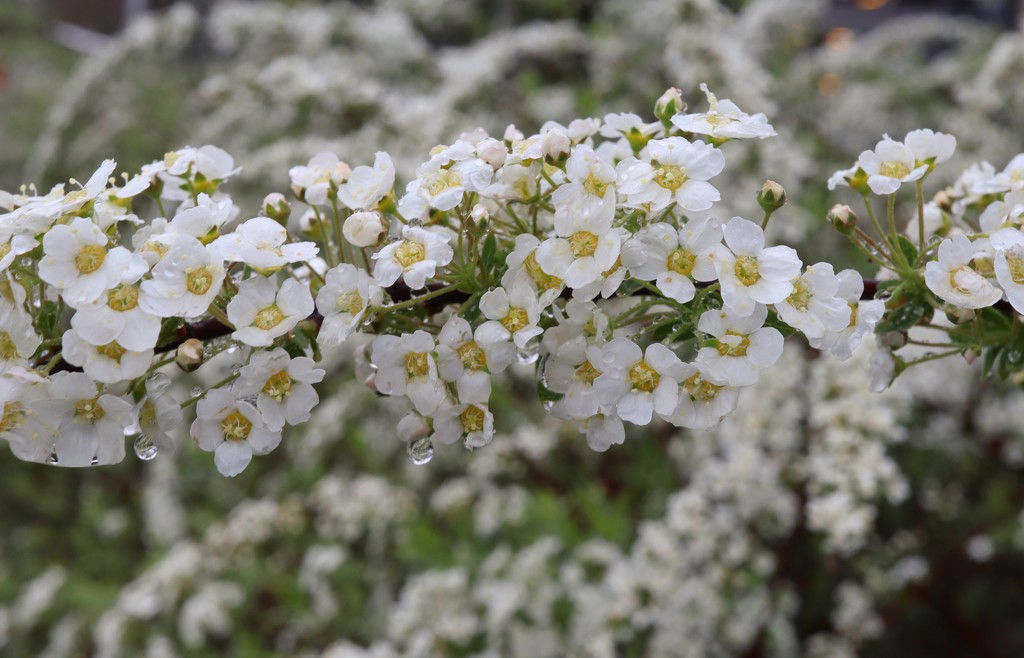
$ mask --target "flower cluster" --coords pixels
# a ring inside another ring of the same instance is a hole
[[[681,427],[709,429],[735,408],[739,388],[753,385],[782,355],[784,334],[800,331],[814,344],[846,359],[881,314],[881,301],[860,301],[863,283],[853,270],[836,273],[828,262],[805,266],[790,246],[766,246],[763,228],[786,200],[783,188],[770,180],[757,196],[765,217],[759,222],[719,216],[717,178],[726,166],[725,144],[736,139],[774,136],[764,114],[750,115],[702,86],[709,108],[688,114],[679,90],[671,89],[657,102],[653,123],[628,113],[547,124],[530,136],[510,126],[499,139],[478,129],[434,150],[401,192],[390,155],[378,151],[373,165],[351,166],[328,151],[289,171],[299,212],[280,193],[267,196],[260,216],[245,219],[221,186],[239,171],[230,155],[213,146],[176,150],[118,183],[109,159],[78,189],[55,188],[44,196],[8,195],[0,225],[5,283],[0,354],[4,403],[3,435],[22,458],[68,465],[111,463],[122,458],[124,434],[141,434],[135,446],[147,454],[155,439],[174,433],[177,415],[140,427],[140,405],[163,408],[170,393],[152,377],[172,360],[189,372],[218,350],[241,346],[244,364],[228,377],[180,405],[198,404],[190,435],[226,476],[241,473],[253,456],[276,448],[284,426],[303,423],[319,400],[312,386],[326,375],[314,361],[358,332],[374,336],[358,354],[362,378],[380,394],[407,397],[414,408],[398,426],[414,460],[428,460],[435,443],[483,447],[495,436],[495,420],[489,406],[493,378],[515,362],[536,364],[538,393],[553,416],[574,421],[596,451],[624,441],[624,422],[644,427],[656,417]],[[922,174],[885,150],[871,180],[893,181]],[[211,327],[227,338],[197,351],[195,335],[209,338]],[[146,204],[158,216],[140,218]]]
[[[879,349],[873,360],[877,388],[884,387],[911,364],[961,353],[969,362],[984,353],[985,370],[1005,377],[1015,374],[1024,361],[1024,336],[1018,330],[1018,316],[1024,308],[1024,153],[1016,156],[1001,170],[986,162],[970,165],[952,185],[939,191],[932,200],[925,200],[924,181],[937,167],[951,158],[957,143],[953,136],[925,129],[912,131],[900,142],[887,136],[872,150],[863,152],[854,167],[834,173],[828,187],[848,186],[861,193],[874,235],[860,227],[850,207],[836,205],[829,217],[869,257],[883,267],[878,290],[886,299],[886,313],[877,326]],[[916,187],[917,211],[902,233],[898,229],[897,195],[904,185]],[[912,339],[907,332],[917,324],[939,328],[946,336],[924,342]],[[888,200],[888,227],[879,220],[872,201],[878,195]],[[935,349],[925,354],[908,355],[899,350],[912,343]]]

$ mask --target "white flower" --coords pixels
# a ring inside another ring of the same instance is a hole
[[[606,409],[602,413],[594,415],[582,423],[581,429],[585,434],[588,445],[592,450],[599,452],[606,452],[611,445],[620,445],[624,443],[625,437],[624,427],[621,419],[616,415],[612,409]]]
[[[895,193],[904,182],[913,182],[924,176],[928,170],[928,165],[917,166],[914,154],[910,148],[902,143],[887,137],[877,143],[874,151],[866,150],[861,153],[858,159],[858,164],[868,176],[867,184],[875,194],[884,195]]]
[[[540,306],[533,290],[527,285],[517,284],[508,292],[501,286],[483,294],[480,301],[480,310],[489,321],[484,323],[480,328],[487,327],[488,335],[500,336],[502,340],[512,339],[519,348],[524,348],[530,339],[541,334],[543,330],[537,325],[540,318]]]
[[[713,257],[715,246],[721,243],[723,234],[721,225],[712,217],[691,220],[678,231],[668,224],[655,223],[643,229],[623,246],[622,261],[633,277],[643,280],[655,280],[658,289],[668,297],[682,303],[688,302],[694,298],[696,289],[691,279],[699,281],[713,281],[716,276]]]
[[[162,451],[174,451],[177,446],[177,437],[180,430],[183,413],[179,402],[168,390],[172,383],[169,377],[160,372],[149,377],[146,383],[146,396],[136,404],[135,410],[141,433]]]
[[[404,334],[400,337],[387,335],[375,338],[372,345],[371,359],[378,369],[375,378],[375,384],[378,391],[386,395],[407,395],[418,412],[424,415],[431,415],[446,399],[445,385],[439,376],[433,353],[436,347],[433,337],[427,332],[420,330],[410,334]]]
[[[70,364],[81,367],[89,377],[101,383],[112,384],[137,378],[143,376],[149,369],[154,353],[153,348],[136,351],[127,349],[115,341],[100,346],[94,345],[83,339],[73,328],[62,334],[62,356]]]
[[[216,467],[222,475],[233,477],[245,470],[254,455],[265,455],[278,446],[281,440],[281,432],[270,431],[256,408],[247,402],[240,400],[227,388],[211,389],[196,405],[197,416],[190,429],[190,434],[202,451],[213,452]]]
[[[710,92],[706,83],[701,83],[700,88],[705,94],[710,107],[707,113],[677,114],[670,119],[675,127],[685,132],[708,135],[716,139],[768,138],[777,134],[763,113],[758,113],[752,116],[744,112],[729,99],[719,100]]]
[[[993,233],[990,237],[991,245],[995,248],[994,269],[997,280],[1005,293],[1010,304],[1019,313],[1024,313],[1024,235],[1019,230],[1012,228],[1006,228]]]
[[[385,229],[380,213],[376,211],[367,211],[354,213],[345,219],[343,226],[343,234],[346,240],[357,247],[369,247],[378,244]]]
[[[56,186],[44,197],[36,197],[26,200],[23,205],[9,213],[0,216],[0,227],[26,234],[37,235],[50,229],[57,220],[63,217],[77,215],[106,189],[109,177],[116,167],[116,161],[108,159],[95,171],[84,186],[65,194],[62,185]]]
[[[28,361],[42,342],[42,338],[36,333],[31,318],[22,311],[18,305],[0,304],[0,373],[15,365],[28,366]]]
[[[935,132],[929,129],[919,129],[907,133],[904,142],[911,151],[917,163],[929,163],[938,164],[948,161],[955,150],[956,140],[954,136],[947,134]]]
[[[319,289],[316,299],[316,307],[323,319],[317,338],[321,346],[325,348],[339,345],[347,339],[362,321],[369,306],[379,306],[383,298],[383,292],[373,279],[363,270],[347,263],[338,266],[327,271],[324,285]]]
[[[241,210],[233,204],[230,198],[219,200],[212,199],[209,195],[203,193],[198,195],[198,200],[195,206],[184,208],[180,208],[167,226],[167,232],[175,234],[186,235],[196,238],[205,244],[209,244],[219,236],[221,227],[235,218]]]
[[[613,166],[599,157],[589,145],[578,145],[566,162],[567,182],[555,189],[551,198],[556,214],[556,229],[559,223],[559,217],[567,218],[569,223],[563,219],[562,224],[570,223],[575,220],[583,220],[592,216],[611,219],[614,215],[616,200],[615,183],[617,179],[617,174]]]
[[[472,448],[483,447],[490,443],[494,435],[494,422],[493,415],[485,402],[473,402],[449,406],[438,411],[433,424],[434,432],[433,438],[443,444],[450,444],[464,437],[466,448]]]
[[[560,222],[556,215],[556,237],[547,239],[539,245],[535,253],[536,260],[543,271],[560,279],[571,288],[580,288],[596,281],[615,264],[619,257],[622,240],[629,234],[623,229],[611,229],[611,216],[603,217],[591,216],[576,218],[570,223]]]
[[[975,253],[974,247],[969,239],[961,232],[949,238],[943,240],[938,249],[938,259],[927,263],[925,269],[925,281],[928,288],[943,300],[962,308],[976,309],[991,306],[1002,298],[1002,291],[970,265]]]
[[[0,272],[7,270],[14,261],[16,257],[20,256],[34,249],[39,244],[37,240],[30,236],[19,234],[13,234],[8,230],[0,228]]]
[[[48,458],[53,452],[58,466],[81,467],[95,464],[113,464],[121,461],[125,454],[124,429],[133,424],[132,405],[122,398],[114,395],[99,393],[95,382],[87,374],[62,372],[50,377],[50,398],[33,403],[33,411],[42,418],[51,431],[49,435],[40,436],[39,441],[47,448],[40,452]]]
[[[65,302],[74,307],[95,301],[106,291],[127,275],[138,278],[149,268],[123,246],[107,250],[108,237],[88,219],[77,217],[68,225],[56,225],[43,236],[44,257],[40,260],[38,270],[40,278],[60,290]]]
[[[238,292],[228,304],[226,310],[230,321],[235,327],[232,337],[248,345],[259,347],[269,346],[274,339],[287,333],[312,313],[314,306],[313,298],[307,286],[291,278],[285,280],[279,290],[273,280],[264,277],[256,276],[241,282]]]
[[[325,151],[315,154],[306,166],[297,166],[289,169],[292,189],[296,196],[309,204],[318,206],[327,204],[332,185],[336,187],[342,184],[350,174],[350,167],[345,163],[340,161],[336,154]]]
[[[220,291],[225,275],[224,263],[217,254],[193,237],[181,236],[172,247],[152,270],[152,279],[143,281],[141,285],[140,307],[150,314],[161,317],[178,316],[192,318],[204,314]]]
[[[159,317],[147,312],[140,303],[142,292],[138,281],[139,275],[127,269],[114,287],[102,293],[95,302],[81,305],[71,319],[71,325],[81,338],[94,345],[104,346],[117,341],[125,350],[144,351],[155,347],[159,336],[161,322]],[[134,256],[141,263],[140,268],[145,271],[145,265],[141,257]]]
[[[602,352],[600,345],[588,344],[582,333],[578,339],[567,343],[547,360],[544,366],[544,374],[547,387],[552,391],[565,395],[551,409],[553,415],[581,420],[587,419],[598,413],[601,408],[599,394],[593,385],[604,369]]]
[[[506,257],[507,268],[502,277],[502,284],[506,289],[510,289],[519,283],[525,283],[534,289],[538,296],[541,307],[546,307],[559,296],[564,287],[564,283],[561,279],[546,272],[539,264],[536,259],[536,250],[541,244],[539,239],[531,234],[524,233],[516,236],[514,249]]]
[[[256,351],[247,365],[241,368],[239,376],[233,386],[236,394],[243,399],[256,395],[256,405],[268,429],[279,432],[285,424],[298,425],[309,420],[312,408],[318,404],[319,398],[312,385],[323,380],[326,371],[314,367],[314,361],[307,357],[292,358],[282,347],[269,351]]]
[[[1008,226],[1018,227],[1024,224],[1024,190],[1007,193],[1003,199],[998,199],[989,204],[979,217],[979,225],[983,231],[991,233]]]
[[[449,244],[450,236],[417,227],[405,226],[402,230],[402,239],[388,244],[374,255],[374,277],[380,286],[385,287],[391,286],[401,277],[409,288],[415,290],[422,289],[426,284],[426,280],[435,275],[437,267],[446,265],[453,259],[454,251]]]
[[[951,223],[945,214],[934,201],[929,201],[923,206],[924,234],[926,240],[938,234],[944,234],[951,227]],[[919,234],[919,220],[916,214],[908,221],[904,234],[913,241],[917,241]],[[997,230],[1000,220],[996,220],[997,226],[985,228],[986,221],[985,212],[979,219],[983,230],[990,232]],[[1021,213],[1024,214],[1024,206],[1021,206]]]
[[[8,440],[12,453],[18,458],[26,461],[44,462],[50,459],[52,448],[52,438],[56,430],[51,418],[45,413],[39,414],[40,409],[34,403],[50,398],[49,381],[34,371],[15,367],[0,374],[0,438]]]
[[[468,151],[462,152],[454,145],[434,156],[431,162],[421,167],[418,171],[419,176],[407,185],[405,194],[399,201],[398,207],[400,214],[408,219],[424,217],[430,207],[444,211],[452,209],[461,202],[465,192],[481,192],[490,185],[494,172],[490,164],[479,158],[473,157],[474,149],[471,144],[465,143],[468,147]],[[453,162],[442,166],[438,163],[446,161]]]
[[[373,168],[363,165],[353,169],[347,181],[338,187],[338,198],[344,205],[353,210],[369,210],[374,208],[382,198],[391,192],[395,179],[395,169],[389,154],[379,150],[375,155],[375,160]]]
[[[809,338],[820,338],[829,332],[842,330],[849,325],[851,310],[846,301],[838,297],[840,281],[833,271],[832,265],[828,263],[819,263],[808,267],[804,274],[793,280],[793,292],[785,299],[775,303],[775,308],[781,320],[801,331]]]
[[[705,311],[698,320],[698,330],[715,338],[712,346],[700,348],[695,362],[710,380],[716,383],[736,387],[753,385],[759,378],[759,371],[774,365],[782,355],[785,340],[778,330],[763,325],[767,317],[767,307],[758,303],[750,316],[739,316],[726,309]]]
[[[715,254],[715,267],[721,286],[722,297],[725,304],[739,315],[749,315],[754,312],[756,303],[773,304],[787,298],[793,291],[792,280],[799,275],[802,263],[794,250],[787,246],[764,247],[764,233],[760,226],[739,217],[734,217],[725,225],[724,234],[726,245],[717,248]]]
[[[651,212],[658,212],[674,202],[684,211],[697,212],[709,209],[721,198],[718,190],[706,181],[722,172],[725,163],[723,153],[711,145],[701,142],[692,143],[680,137],[672,137],[661,140],[653,140],[647,144],[648,162],[631,157],[622,160],[616,168],[619,175],[619,192],[625,196],[625,205],[632,207],[646,207]]]
[[[312,260],[320,250],[313,242],[305,242],[285,244],[288,239],[287,230],[276,221],[266,217],[255,217],[239,225],[234,232],[217,238],[212,245],[226,261],[243,262],[259,271],[270,271],[278,269],[289,263]]]
[[[469,323],[458,315],[452,315],[445,323],[438,336],[437,357],[439,375],[443,380],[456,383],[460,402],[487,402],[491,389],[490,374],[501,372],[511,364],[515,350],[506,333],[487,323],[482,324],[474,333]]]
[[[734,387],[716,384],[711,380],[702,363],[683,364],[680,376],[681,383],[680,388],[679,404],[671,414],[666,416],[666,420],[679,427],[704,430],[714,428],[722,419],[736,408],[739,389]]]
[[[601,363],[602,373],[594,382],[594,386],[602,403],[614,407],[619,417],[623,420],[639,425],[649,425],[654,412],[663,415],[671,414],[678,404],[679,394],[679,378],[682,372],[682,363],[670,349],[658,342],[648,346],[646,353],[633,341],[623,336],[612,340],[601,348]]]
[[[809,344],[814,348],[828,351],[831,355],[840,360],[848,360],[866,335],[873,333],[875,326],[885,313],[885,303],[881,300],[861,300],[864,287],[863,280],[859,273],[850,269],[841,271],[838,275],[840,282],[837,296],[845,301],[850,309],[850,317],[848,326],[836,331],[827,332],[821,339],[808,339]]]
[[[615,139],[624,139],[631,144],[636,143],[640,145],[637,149],[651,136],[657,133],[662,128],[659,122],[645,123],[636,113],[610,113],[605,115],[599,130],[602,137],[610,140]]]

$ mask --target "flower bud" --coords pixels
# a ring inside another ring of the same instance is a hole
[[[968,349],[963,353],[963,357],[966,363],[969,365],[973,364],[976,359],[980,356],[980,352],[976,350],[972,349]]]
[[[380,214],[374,211],[368,211],[353,214],[346,219],[343,226],[343,235],[350,243],[358,247],[368,247],[376,245],[385,229]]]
[[[769,214],[774,212],[785,205],[787,198],[785,190],[780,184],[772,180],[767,180],[763,185],[757,195],[757,200],[763,211]]]
[[[827,214],[827,218],[838,231],[845,235],[849,235],[853,233],[858,221],[857,217],[853,210],[848,205],[840,204],[835,204]]]
[[[489,218],[489,212],[485,206],[479,203],[473,206],[471,213],[471,218],[479,224],[480,224]]]
[[[569,137],[564,133],[559,130],[552,130],[542,136],[541,144],[542,152],[546,158],[553,162],[559,162],[569,154],[571,147],[571,143]]]
[[[510,143],[520,141],[524,139],[524,134],[516,128],[514,124],[509,124],[506,129],[503,136],[503,140]]]
[[[946,304],[943,309],[947,319],[954,324],[964,324],[973,321],[977,315],[975,309],[963,308],[950,304]]]
[[[286,228],[291,212],[291,206],[283,195],[279,193],[271,193],[265,197],[263,201],[262,210],[264,216],[273,219]]]
[[[677,114],[686,110],[686,103],[682,100],[680,89],[672,87],[666,90],[656,102],[654,110],[654,114],[664,125],[669,126],[671,123],[671,118]]]
[[[941,190],[935,195],[934,202],[938,208],[946,212],[951,212],[955,198],[951,189],[947,188],[948,189]]]
[[[480,141],[477,145],[477,156],[486,162],[496,171],[502,167],[508,155],[508,148],[500,141],[489,137]]]
[[[178,367],[185,372],[192,372],[198,369],[204,363],[204,347],[201,341],[193,338],[185,341],[178,346],[175,355],[175,362]]]

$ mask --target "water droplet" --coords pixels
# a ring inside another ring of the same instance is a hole
[[[542,405],[545,410],[546,411],[550,412],[554,405],[554,401],[550,400],[545,400]]]
[[[57,455],[55,451],[52,451],[48,459],[48,463],[51,464],[58,464],[59,462]]]
[[[201,387],[197,386],[192,388],[190,393],[193,398],[198,398],[203,393],[203,389]]]
[[[538,338],[533,338],[522,348],[517,349],[516,354],[516,361],[521,364],[528,365],[536,363],[539,358],[540,342]]]
[[[408,226],[415,228],[422,227],[423,224],[421,219],[419,217],[415,217],[408,220]]]
[[[90,460],[90,465],[93,466],[99,465],[99,461],[98,457],[93,457],[91,461]]]
[[[434,453],[434,447],[429,437],[423,437],[409,444],[407,448],[407,452],[410,462],[416,465],[424,465],[430,462]]]
[[[149,437],[143,434],[137,437],[134,443],[134,451],[136,455],[140,460],[147,461],[154,459],[158,453],[158,448]]]
[[[236,345],[231,345],[225,350],[227,354],[232,354],[238,349]]]
[[[240,364],[236,364],[231,367],[231,374],[234,376],[240,375],[239,374],[242,367]]]

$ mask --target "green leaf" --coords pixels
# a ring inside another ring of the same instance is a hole
[[[916,246],[907,238],[903,236],[898,236],[897,240],[899,248],[910,264],[914,264],[917,260],[919,252]]]
[[[497,246],[497,242],[496,237],[493,233],[489,233],[484,241],[482,249],[481,256],[484,271],[488,276],[493,270],[496,262]]]
[[[44,336],[51,339],[59,337],[58,332],[60,310],[60,306],[57,302],[49,301],[42,301],[40,308],[40,312],[37,318],[37,327]]]
[[[930,307],[925,301],[919,298],[910,298],[900,306],[887,313],[882,322],[879,322],[875,329],[876,333],[903,332],[908,330],[919,322]]]

